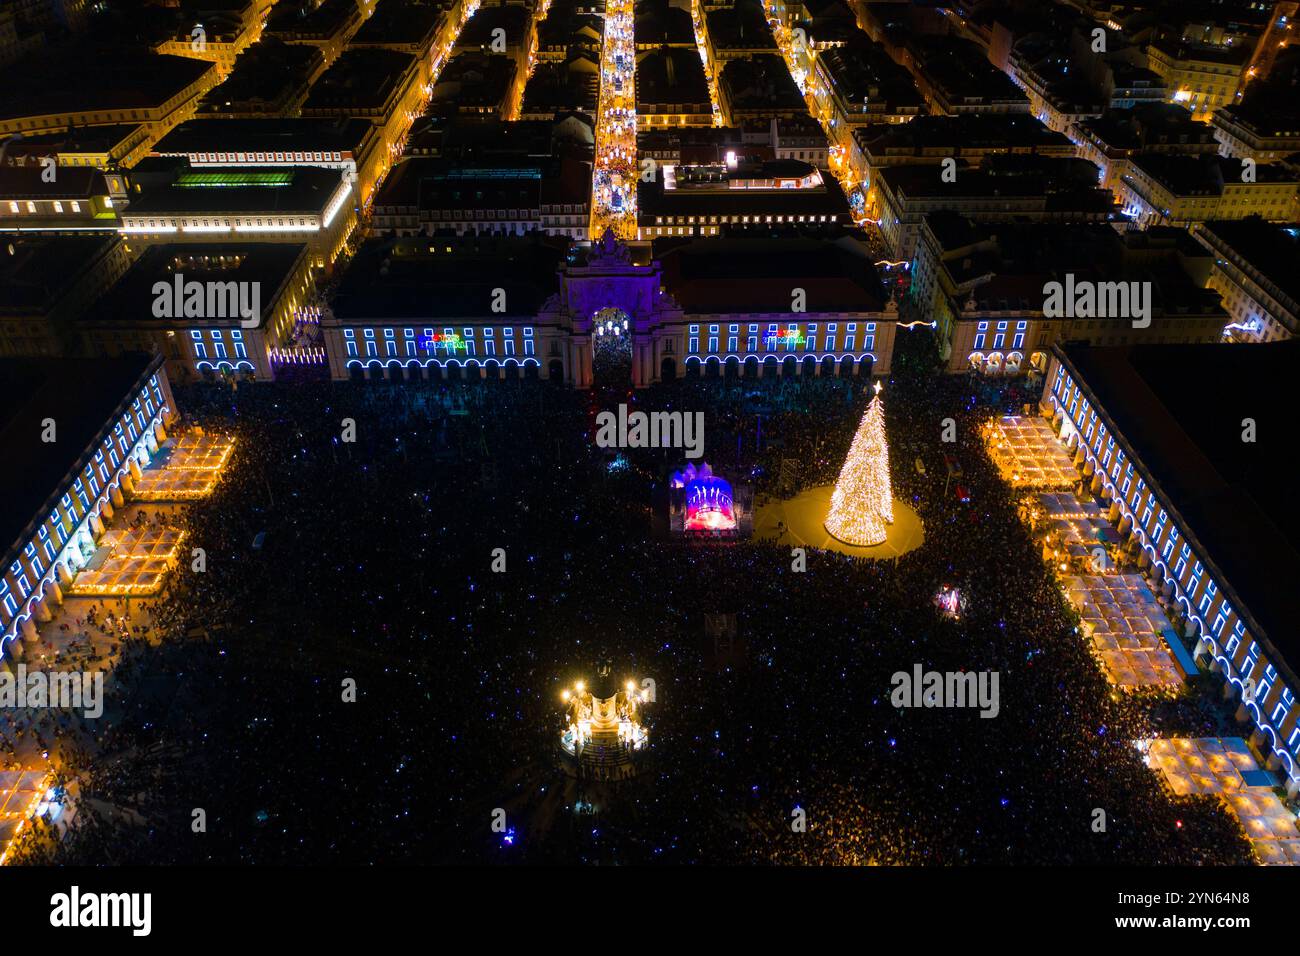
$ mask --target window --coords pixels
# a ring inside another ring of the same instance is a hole
[[[1214,603],[1217,597],[1217,586],[1213,580],[1207,580],[1204,591],[1198,603],[1197,607],[1202,613],[1206,613]]]
[[[5,626],[17,613],[18,606],[17,601],[11,592],[11,586],[7,580],[0,579],[0,607],[3,607],[4,613],[3,617],[6,622]]]

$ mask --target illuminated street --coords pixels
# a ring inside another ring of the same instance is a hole
[[[593,173],[593,195],[590,235],[597,239],[609,228],[618,238],[634,238],[636,234],[636,186],[639,174],[637,165],[634,21],[632,0],[609,0],[606,6],[603,44],[601,55],[600,89],[596,133],[596,152]]]

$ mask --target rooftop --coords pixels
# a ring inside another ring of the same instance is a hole
[[[1075,146],[1064,134],[1052,131],[1033,116],[1008,114],[965,114],[951,117],[922,115],[901,124],[872,126],[855,129],[853,138],[874,157],[937,154],[935,150],[949,150],[945,155],[960,155],[964,153],[1018,149],[1059,152],[1071,156],[1075,154]]]
[[[668,0],[638,0],[634,9],[635,16],[634,29],[635,42],[639,45],[666,45],[695,47],[695,39],[690,13],[682,7],[669,5]]]
[[[155,357],[142,353],[131,353],[115,358],[44,359],[40,358],[0,359],[0,393],[7,397],[0,409],[0,456],[17,466],[0,469],[0,541],[4,542],[6,567],[30,523],[47,518],[49,501],[60,489],[62,479],[82,464],[82,457],[126,401],[133,398],[137,387],[153,365]],[[53,418],[58,428],[57,442],[41,441],[43,420]]]
[[[304,99],[313,77],[324,67],[324,56],[318,48],[310,45],[285,43],[273,37],[265,37],[238,54],[232,71],[223,82],[213,88],[202,98],[197,112],[202,116],[220,116],[227,113],[255,113],[278,114],[291,107],[294,102]]]
[[[1300,301],[1300,244],[1295,227],[1285,227],[1266,222],[1257,216],[1227,221],[1217,220],[1204,223],[1202,229],[1212,234],[1238,254],[1293,300]]]
[[[1045,208],[1064,208],[1080,211],[1104,212],[1116,208],[1112,193],[1098,185],[1096,167],[1089,161],[1080,159],[1005,154],[989,157],[978,167],[963,169],[952,183],[944,181],[933,164],[910,164],[884,167],[877,174],[877,183],[885,184],[894,195],[917,199],[952,199],[973,197],[1041,199]]]
[[[1272,344],[1159,345],[1118,348],[1065,347],[1064,352],[1188,526],[1273,643],[1293,664],[1300,645],[1294,626],[1294,582],[1300,570],[1300,516],[1288,494],[1294,470],[1292,411],[1300,401],[1300,378],[1294,374],[1300,355],[1300,343],[1292,341]],[[1254,419],[1260,441],[1242,442],[1242,420]]]
[[[314,39],[327,40],[343,32],[350,24],[361,16],[356,0],[324,0],[318,5],[307,0],[282,0],[269,10],[264,36],[286,39]]]
[[[885,297],[872,260],[864,246],[852,240],[737,238],[703,238],[672,247],[657,257],[662,265],[663,284],[686,312],[699,314],[752,313],[789,313],[792,287],[806,289],[808,312],[848,311],[863,312],[883,309]]]
[[[891,59],[881,46],[871,41],[859,31],[846,45],[821,52],[819,58],[832,79],[835,93],[847,103],[870,105],[883,100],[886,105],[896,107],[921,106],[925,103],[910,73]]]
[[[124,275],[79,321],[88,324],[111,324],[127,320],[133,325],[160,323],[172,326],[176,319],[154,319],[152,307],[156,297],[153,289],[156,282],[173,282],[173,275],[182,274],[186,280],[250,283],[259,283],[263,319],[270,315],[271,307],[283,285],[292,278],[307,250],[306,244],[290,243],[187,242],[154,245],[145,249]],[[187,318],[185,322],[198,326],[236,323],[238,318],[225,319]]]
[[[1208,254],[1185,230],[1168,227],[1121,235],[1105,223],[1038,223],[977,221],[950,211],[928,213],[924,219],[942,248],[943,268],[955,283],[976,283],[970,294],[979,310],[1042,310],[1044,283],[1063,280],[1067,272],[1080,281],[1148,281],[1152,283],[1152,313],[1163,316],[1218,316],[1228,323],[1218,295],[1192,276],[1191,260],[1208,260]]]
[[[493,31],[498,29],[505,30],[505,41],[507,48],[519,48],[527,36],[531,13],[527,7],[520,5],[502,5],[498,6],[481,6],[465,24],[456,40],[455,49],[460,50],[478,49],[483,52],[490,52],[493,42]]]
[[[635,75],[636,99],[638,105],[659,105],[668,104],[701,107],[706,111],[711,110],[711,100],[702,62],[697,50],[674,47],[665,47],[644,55],[637,63]]]
[[[445,16],[443,4],[430,0],[402,0],[398,2],[386,0],[378,5],[349,43],[354,46],[366,44],[387,45],[419,45],[431,40],[440,22]]]
[[[386,49],[347,49],[313,86],[304,105],[304,110],[317,109],[321,110],[378,109],[387,103],[394,90],[416,63],[416,57],[410,54]]]
[[[278,167],[241,167],[234,168],[197,167],[181,171],[173,181],[148,183],[134,196],[124,215],[231,213],[319,213],[327,207],[344,180],[344,170],[312,166]]]
[[[705,14],[705,28],[709,41],[719,50],[777,50],[776,43],[768,24],[761,4],[756,0],[736,0],[734,5],[708,10]]]
[[[1025,100],[1025,95],[1006,74],[992,65],[981,48],[972,42],[952,36],[923,36],[908,42],[921,72],[951,100],[969,103],[975,100],[994,102]]]
[[[194,153],[311,151],[351,152],[355,158],[374,126],[364,119],[328,118],[266,118],[232,119],[201,118],[188,121],[177,126],[158,141],[151,152],[155,155],[185,155]]]
[[[374,239],[365,243],[349,265],[331,305],[334,316],[341,321],[366,320],[405,320],[477,318],[492,321],[535,318],[548,297],[559,292],[558,270],[564,258],[567,241],[535,234],[523,237],[498,237],[480,236]],[[492,312],[495,288],[505,289],[505,313]]]
[[[516,58],[505,54],[485,53],[473,50],[456,54],[442,70],[432,92],[430,108],[440,105],[458,109],[468,107],[499,109],[507,97],[518,70]]]
[[[160,108],[215,68],[214,64],[181,56],[122,53],[112,55],[112,70],[103,70],[104,54],[96,50],[71,47],[54,50],[46,46],[42,56],[27,59],[0,71],[0,119],[66,113],[114,112]]]
[[[87,199],[93,196],[108,196],[110,192],[104,171],[92,167],[78,166],[59,166],[55,182],[46,182],[42,177],[44,171],[40,166],[31,164],[22,166],[0,166],[0,197],[7,200],[28,199]]]
[[[1187,109],[1172,103],[1148,103],[1125,109],[1109,109],[1103,116],[1084,120],[1081,125],[1107,146],[1114,149],[1133,150],[1163,146],[1183,146],[1191,153],[1198,144],[1218,150],[1218,143],[1210,126],[1195,121]]]
[[[80,273],[98,261],[116,245],[118,240],[115,235],[94,236],[52,236],[12,238],[5,245],[5,251],[0,252],[0,313],[45,313],[70,290]]]
[[[744,58],[726,60],[720,69],[718,79],[719,95],[726,98],[732,110],[755,110],[766,114],[785,111],[806,109],[805,101],[782,58],[775,54],[754,54]]]
[[[1221,195],[1226,183],[1239,184],[1243,182],[1242,173],[1243,161],[1211,154],[1192,156],[1162,153],[1140,152],[1131,157],[1130,162],[1175,195]],[[1255,169],[1255,182],[1262,184],[1298,181],[1296,175],[1279,164],[1258,164]]]

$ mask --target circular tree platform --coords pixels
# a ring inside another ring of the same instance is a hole
[[[851,545],[832,536],[826,529],[824,523],[829,512],[834,485],[825,485],[808,489],[791,499],[771,502],[758,507],[755,512],[754,537],[796,547],[812,547],[839,552],[854,557],[887,560],[893,559],[918,547],[924,542],[924,531],[920,518],[910,505],[897,498],[893,499],[894,521],[889,527],[887,539],[880,544],[868,547]]]

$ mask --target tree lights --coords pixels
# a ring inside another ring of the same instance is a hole
[[[837,480],[825,524],[826,531],[839,540],[855,546],[873,546],[883,543],[887,536],[887,528],[894,520],[892,485],[889,470],[888,448],[883,419],[883,407],[879,394],[881,387],[878,381],[875,388],[877,394],[872,400],[855,435],[845,463]]]

